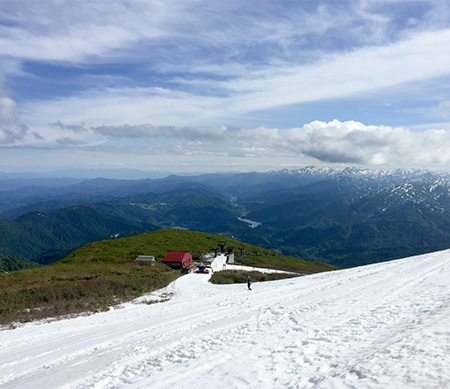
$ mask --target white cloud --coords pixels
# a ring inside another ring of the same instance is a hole
[[[16,104],[15,103],[11,98],[4,96],[5,97],[0,97],[0,121],[3,122],[11,122],[15,121],[16,117],[16,113],[15,112],[16,108]]]
[[[122,124],[134,124],[149,122],[159,125],[198,125],[213,120],[217,123],[220,116],[221,105],[225,103],[219,99],[161,88],[106,88],[89,90],[77,97],[62,98],[51,101],[35,101],[23,104],[22,111],[23,122],[44,125],[57,122],[59,120],[63,123],[78,123],[83,122],[87,126],[98,126],[105,123]]]
[[[444,118],[450,118],[450,101],[445,101],[440,103],[438,108],[440,116]]]
[[[17,58],[34,60],[79,62],[84,61],[87,56],[101,56],[106,54],[108,50],[128,44],[133,40],[133,36],[124,29],[112,26],[98,27],[94,25],[85,29],[84,28],[79,31],[71,31],[67,36],[37,36],[31,32],[19,30],[13,32],[9,38],[0,38],[0,54],[6,55]]]
[[[75,97],[60,98],[49,101],[35,101],[25,104],[22,110],[25,123],[42,124],[59,120],[72,123],[81,121],[89,125],[100,125],[104,123],[118,124],[151,122],[155,125],[195,126],[225,124],[231,118],[238,118],[252,111],[268,110],[276,107],[294,104],[360,95],[376,90],[410,82],[423,82],[428,79],[450,74],[450,30],[427,32],[389,46],[364,48],[346,54],[326,56],[319,62],[313,64],[275,69],[250,71],[242,75],[223,81],[203,79],[197,83],[191,79],[187,82],[193,86],[191,92],[159,87],[115,88],[90,89]]]
[[[140,39],[161,37],[166,32],[159,27],[163,20],[167,18],[170,7],[155,1],[133,1],[132,6],[126,1],[102,2],[87,2],[59,1],[46,0],[44,8],[41,2],[17,1],[5,3],[6,12],[1,16],[12,23],[4,25],[0,28],[0,54],[15,58],[43,61],[58,61],[84,63],[90,59],[103,57],[105,61],[115,54],[115,50],[124,49]]]
[[[222,74],[229,64],[245,63],[249,67],[279,67],[279,61],[295,64],[317,61],[324,53],[355,49],[364,45],[384,45],[399,38],[404,30],[408,32],[442,28],[448,9],[432,1],[427,4],[428,12],[421,12],[423,19],[415,28],[412,24],[397,23],[395,29],[391,24],[402,18],[407,8],[396,8],[401,2],[379,2],[374,6],[371,2],[359,1],[341,3],[324,1],[310,4],[264,1],[252,2],[238,1],[216,2],[201,0],[163,2],[155,0],[135,0],[131,2],[125,0],[85,2],[80,7],[79,2],[64,0],[46,0],[45,4],[21,0],[3,0],[2,19],[7,21],[0,29],[0,54],[16,59],[43,61],[61,61],[87,64],[92,63],[104,63],[137,58],[160,70],[167,66],[181,65],[184,72],[195,72],[220,66]],[[440,15],[442,20],[422,15]],[[393,36],[392,31],[400,32]]]
[[[179,172],[271,170],[285,167],[292,168],[308,164],[325,165],[352,165],[387,169],[400,167],[439,170],[447,170],[450,162],[450,130],[434,129],[418,132],[386,126],[369,126],[353,121],[343,122],[335,120],[329,122],[315,121],[296,128],[284,129],[260,127],[248,129],[222,126],[199,127],[155,126],[148,124],[91,127],[86,138],[68,136],[65,128],[52,127],[52,143],[48,138],[44,141],[32,144],[28,147],[16,148],[16,153],[0,155],[0,163],[9,155],[5,161],[15,161],[21,155],[40,155],[39,162],[44,165],[54,166],[56,160],[63,164],[79,165],[97,163],[103,166],[119,161],[129,166],[143,169],[158,168]],[[16,163],[24,163],[22,159]]]
[[[399,42],[385,47],[369,47],[356,50],[350,53],[325,57],[319,62],[310,65],[286,68],[280,74],[276,69],[263,77],[250,75],[233,80],[218,83],[224,89],[228,89],[236,93],[235,109],[245,112],[270,108],[275,106],[342,97],[409,82],[420,81],[445,75],[450,74],[450,58],[447,54],[450,50],[450,29],[437,32],[430,32],[418,35],[408,40]]]
[[[0,92],[0,144],[4,145],[13,143],[24,138],[28,131],[28,127],[17,122],[16,111],[16,103],[9,97],[1,94],[1,89]]]
[[[83,123],[79,124],[72,124],[68,125],[64,124],[59,120],[57,120],[57,121],[53,123],[49,123],[50,128],[51,127],[58,128],[62,130],[66,130],[71,131],[75,133],[83,133],[87,131],[88,131],[85,127]]]
[[[269,123],[284,123],[281,111],[294,111],[293,105],[321,101],[314,108],[318,119],[353,118],[367,122],[390,123],[382,117],[370,120],[349,114],[347,107],[340,116],[325,111],[327,102],[350,98],[380,106],[389,89],[391,108],[386,109],[391,118],[400,111],[404,116],[396,121],[410,123],[408,109],[422,119],[417,125],[436,120],[437,104],[441,117],[450,117],[447,91],[441,81],[450,75],[450,9],[446,2],[367,1],[307,2],[240,1],[214,2],[203,0],[170,1],[144,0],[91,1],[82,3],[66,0],[46,0],[44,8],[40,2],[3,0],[0,28],[0,66],[17,94],[0,93],[0,143],[87,149],[92,148],[106,152],[128,153],[132,149],[144,152],[146,148],[161,156],[176,150],[183,155],[209,156],[220,148],[223,158],[288,158],[289,162],[315,159],[319,162],[406,166],[414,164],[437,165],[447,163],[448,131],[428,130],[416,133],[402,128],[366,126],[357,122],[312,122],[300,128],[281,129],[269,128],[260,117],[270,117]],[[250,123],[251,129],[230,128],[229,123]],[[303,116],[293,114],[285,126],[291,126]],[[29,96],[24,94],[28,81],[33,92]],[[366,109],[363,102],[355,111]],[[377,93],[376,104],[370,96]],[[413,84],[417,93],[410,93]]]
[[[84,144],[84,142],[78,141],[74,139],[68,137],[65,137],[57,139],[57,143],[62,146],[78,146]]]
[[[369,166],[396,167],[426,167],[443,168],[450,162],[450,156],[447,151],[450,150],[450,131],[440,130],[431,130],[420,132],[412,132],[403,128],[394,128],[386,126],[368,126],[354,121],[342,122],[335,120],[328,123],[317,121],[307,124],[302,127],[283,130],[272,128],[245,129],[232,127],[170,127],[146,125],[106,126],[92,128],[93,131],[116,140],[122,138],[135,138],[148,141],[146,146],[140,146],[158,154],[201,155],[215,155],[219,149],[223,155],[231,157],[282,158],[289,158],[301,164],[303,160],[312,160],[326,164],[355,164]]]
[[[15,143],[15,142],[24,138],[28,132],[28,127],[23,125],[13,124],[0,124],[0,144],[5,145]]]

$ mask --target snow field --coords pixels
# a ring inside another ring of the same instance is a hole
[[[0,331],[0,388],[295,388],[450,388],[450,286],[450,251],[435,253],[356,268],[284,280],[253,284],[253,291],[248,291],[246,285],[213,285],[208,283],[209,275],[189,274],[180,278],[162,290],[104,313],[47,323],[31,323],[13,330]],[[167,295],[173,296],[169,301],[148,305],[142,301],[163,299]]]

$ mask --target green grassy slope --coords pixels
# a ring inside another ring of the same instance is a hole
[[[127,301],[146,293],[163,287],[178,277],[178,273],[161,264],[154,267],[138,265],[134,263],[123,264],[93,263],[84,264],[54,262],[56,263],[35,269],[27,269],[15,272],[0,274],[0,324],[9,324],[16,321],[20,322],[85,312],[102,311],[121,302]]]
[[[225,247],[232,246],[242,249],[243,255],[237,260],[242,263],[297,271],[303,273],[312,273],[336,269],[329,265],[313,262],[309,262],[290,257],[284,257],[277,253],[217,235],[185,230],[165,229],[122,239],[101,241],[88,244],[77,250],[64,259],[47,266],[4,274],[0,274],[0,324],[44,318],[75,313],[103,310],[120,302],[127,301],[151,291],[164,287],[179,276],[181,272],[172,270],[160,262],[168,250],[185,250],[193,254],[194,259],[217,245],[218,241],[225,242]],[[154,255],[158,260],[155,266],[137,264],[135,258],[141,254]]]
[[[210,251],[212,247],[216,247],[219,241],[224,242],[224,247],[235,247],[235,262],[247,265],[281,269],[307,274],[337,269],[330,265],[318,262],[305,261],[298,258],[284,256],[275,251],[268,250],[263,248],[238,241],[234,239],[219,235],[188,230],[170,229],[161,229],[132,237],[110,241],[104,241],[88,244],[77,250],[61,261],[65,263],[76,262],[95,262],[126,263],[132,261],[140,254],[152,255],[161,260],[168,250],[176,251],[181,250],[188,251],[193,255],[194,260],[199,258],[202,253]]]

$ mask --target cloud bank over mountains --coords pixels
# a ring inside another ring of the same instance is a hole
[[[282,129],[261,127],[249,129],[228,126],[214,127],[194,127],[154,126],[150,124],[110,126],[99,126],[88,128],[81,126],[64,126],[60,121],[57,126],[67,132],[68,136],[56,140],[58,144],[69,149],[73,147],[123,149],[126,143],[127,149],[122,152],[142,154],[149,153],[156,156],[202,156],[219,155],[223,157],[272,160],[274,164],[279,160],[297,167],[303,161],[319,164],[352,164],[377,167],[416,167],[427,166],[438,170],[450,162],[450,136],[450,131],[433,129],[419,132],[415,132],[402,128],[395,128],[387,126],[369,126],[353,121],[342,122],[334,120],[330,122],[315,121],[296,128]],[[81,145],[81,141],[75,138],[81,134],[83,139],[91,138],[92,142]],[[103,139],[101,145],[95,146],[95,139]]]
[[[42,170],[53,168],[55,159],[66,165],[105,167],[121,165],[143,169],[170,165],[174,169],[198,171],[202,166],[217,170],[247,170],[311,164],[354,164],[385,168],[396,167],[446,169],[450,132],[450,4],[445,1],[357,1],[278,2],[269,0],[213,2],[197,0],[159,2],[151,0],[83,2],[83,8],[72,1],[45,0],[38,2],[4,0],[0,8],[0,76],[4,80],[0,89],[0,165],[11,170],[34,166]]]

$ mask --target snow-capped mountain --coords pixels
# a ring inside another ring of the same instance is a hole
[[[364,204],[365,208],[371,207],[374,214],[377,213],[380,215],[384,213],[389,213],[394,214],[406,208],[412,209],[414,208],[420,211],[424,211],[444,213],[450,209],[450,188],[433,184],[411,183],[407,183],[398,185],[371,189],[364,192],[353,200],[353,204]]]
[[[429,171],[412,169],[378,170],[367,169],[352,167],[337,168],[329,167],[323,167],[307,166],[299,169],[284,169],[277,171],[272,171],[267,174],[273,177],[280,176],[286,176],[309,183],[325,180],[350,180],[356,183],[367,185],[375,185],[379,186],[390,185],[400,185],[406,183],[416,183],[432,184],[446,186],[450,186],[450,173],[438,173]]]

